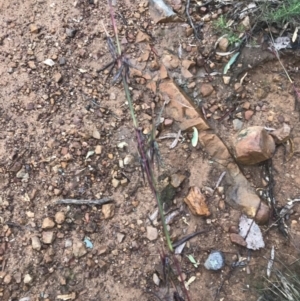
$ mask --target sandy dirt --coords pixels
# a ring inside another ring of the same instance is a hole
[[[112,85],[107,70],[99,72],[102,67],[111,61],[102,22],[112,36],[109,12],[106,1],[74,1],[39,0],[15,1],[0,0],[0,98],[0,154],[0,300],[124,300],[160,300],[153,295],[143,292],[153,292],[163,300],[172,300],[174,285],[180,287],[177,274],[167,284],[161,279],[159,287],[153,281],[154,273],[162,278],[160,253],[167,252],[160,219],[150,222],[149,216],[158,208],[148,186],[143,183],[132,123],[122,84]],[[184,176],[184,182],[174,190],[175,196],[169,205],[180,213],[170,226],[173,241],[192,232],[207,229],[207,233],[190,239],[181,255],[170,256],[172,265],[176,261],[186,280],[194,276],[195,280],[189,287],[190,300],[213,300],[219,287],[223,284],[217,300],[257,300],[272,245],[290,264],[298,258],[300,231],[300,207],[295,206],[288,222],[292,239],[287,240],[274,228],[262,227],[266,247],[261,250],[250,252],[246,248],[230,243],[229,226],[237,226],[241,212],[228,206],[223,193],[207,194],[207,201],[211,214],[209,218],[193,216],[183,201],[191,186],[197,186],[204,191],[207,187],[214,188],[222,171],[200,146],[193,148],[190,142],[192,132],[186,132],[184,140],[170,150],[171,139],[158,140],[162,160],[159,183],[177,173]],[[300,197],[300,159],[299,112],[295,111],[293,90],[279,63],[268,56],[266,60],[252,65],[244,82],[242,96],[233,99],[234,83],[224,85],[221,76],[213,77],[212,82],[201,76],[201,68],[194,65],[191,79],[183,76],[180,67],[174,68],[170,74],[196,102],[200,100],[199,87],[205,82],[214,86],[214,92],[201,100],[210,124],[231,149],[234,135],[233,119],[239,118],[243,123],[243,128],[254,125],[280,128],[285,121],[291,127],[295,154],[289,159],[289,146],[279,146],[273,160],[276,199],[281,207],[290,199]],[[196,48],[193,36],[186,37],[186,23],[153,24],[145,1],[127,1],[118,1],[116,18],[122,43],[127,57],[138,69],[132,70],[130,88],[140,124],[146,134],[152,125],[152,105],[157,117],[163,104],[162,91],[157,90],[164,54],[178,56],[178,47],[183,44],[182,59],[196,61],[200,54],[213,46],[218,37],[208,23],[203,27],[203,42]],[[70,205],[56,205],[59,199],[77,199],[94,200],[111,197],[113,211],[107,219],[102,206]],[[211,250],[222,250],[225,255],[225,266],[219,273],[205,270],[203,264]],[[285,54],[281,59],[296,83],[300,84],[299,51]],[[262,175],[263,165],[241,168],[255,189],[263,186]],[[180,125],[172,119],[172,124],[161,127],[160,134],[177,133]],[[231,265],[239,257],[251,257],[248,266],[231,270]],[[225,113],[224,107],[240,107],[241,116],[230,115],[220,119]],[[158,238],[152,241],[147,238],[147,229],[150,225],[158,230]],[[151,41],[135,42],[139,31],[152,34]],[[254,115],[245,121],[243,106],[247,101]],[[196,269],[187,258],[190,253],[201,263]],[[212,60],[213,68],[222,70],[223,61]],[[49,58],[55,63],[52,67],[42,63]],[[92,248],[86,247],[82,241],[92,242]],[[128,145],[123,149],[117,146],[124,141]],[[45,225],[46,217],[55,222]],[[127,165],[120,165],[126,157]],[[162,117],[169,118],[164,111]]]

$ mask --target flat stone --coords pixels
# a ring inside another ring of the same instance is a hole
[[[134,158],[131,154],[130,154],[126,155],[126,156],[123,161],[124,163],[124,165],[130,165],[132,162],[133,164]]]
[[[55,196],[59,196],[60,195],[62,191],[60,189],[56,188],[53,190]],[[62,166],[63,168],[63,165]]]
[[[42,245],[41,244],[40,240],[37,236],[33,236],[32,238],[31,236],[31,242],[32,248],[35,250],[39,250],[37,251],[41,250]]]
[[[228,85],[230,83],[231,77],[229,76],[223,76],[223,80],[224,84]]]
[[[118,179],[113,178],[112,181],[112,185],[115,189],[116,188],[119,186],[120,182]]]
[[[136,36],[136,40],[135,41],[136,43],[145,42],[149,42],[150,40],[150,36],[143,32],[139,30]]]
[[[283,123],[283,126],[281,128],[271,132],[270,134],[274,139],[276,144],[281,144],[287,141],[290,137],[291,129],[289,125],[285,123]]]
[[[102,152],[102,146],[101,145],[97,145],[95,148],[95,153],[96,155],[100,155]]]
[[[44,231],[42,234],[42,239],[43,243],[47,244],[51,244],[54,241],[55,237],[55,233],[52,231]]]
[[[117,233],[117,239],[118,243],[122,243],[123,239],[124,241],[125,235],[122,233]]]
[[[160,93],[167,96],[170,101],[169,102],[165,109],[166,113],[168,117],[180,122],[186,121],[190,119],[197,119],[200,117],[199,114],[193,106],[191,105],[193,102],[186,93],[171,80],[167,80],[162,82],[159,86]],[[203,119],[200,123],[207,124]],[[185,106],[184,111],[181,107]],[[208,124],[205,128],[209,128]]]
[[[34,109],[34,103],[30,102],[26,104],[25,110],[30,111]]]
[[[36,65],[34,61],[28,61],[28,65],[30,69],[35,70],[36,70]]]
[[[211,213],[210,212],[207,206],[205,197],[201,192],[199,188],[194,186],[195,187],[191,187],[188,195],[184,199],[184,201],[188,206],[190,210],[194,215],[205,216],[210,216]]]
[[[181,131],[185,131],[194,128],[192,127],[196,127],[199,131],[207,130],[209,129],[209,125],[206,123],[204,119],[199,117],[200,118],[187,119],[182,121],[179,126],[181,130]]]
[[[151,241],[153,241],[157,239],[158,237],[158,230],[155,228],[151,226],[148,226],[147,229],[147,238]]]
[[[248,110],[249,110],[251,105],[250,102],[246,101],[243,105],[242,108]]]
[[[65,57],[61,57],[59,60],[59,65],[63,66],[64,65],[66,64],[66,60]]]
[[[178,188],[185,179],[187,177],[181,174],[176,173],[176,174],[171,175],[171,185],[176,188]]]
[[[100,132],[96,129],[94,129],[92,135],[93,138],[99,140],[101,137]]]
[[[31,275],[29,274],[25,274],[24,279],[23,280],[24,284],[28,284],[32,283],[33,279]]]
[[[244,89],[241,83],[238,82],[234,84],[234,89],[237,93],[241,93],[243,90]]]
[[[62,77],[61,73],[58,73],[58,72],[54,74],[53,78],[56,83],[60,83],[62,81]]]
[[[247,244],[243,237],[238,234],[234,233],[231,233],[230,235],[230,239],[232,243],[245,247],[247,246]]]
[[[177,56],[170,54],[166,54],[168,55],[164,55],[163,59],[162,57],[162,62],[167,69],[171,70],[175,69],[179,66],[180,62]]]
[[[189,70],[185,68],[181,68],[181,73],[184,78],[188,79],[193,77],[193,75]]]
[[[73,254],[76,258],[79,258],[87,254],[87,251],[85,245],[82,241],[76,240],[73,242],[73,246],[72,250]]]
[[[259,197],[251,185],[239,169],[237,165],[233,163],[229,163],[227,166],[227,172],[224,181],[230,184],[225,191],[226,196],[225,201],[231,206],[236,209],[240,210],[247,215],[255,220],[258,224],[265,224],[269,221],[270,211],[269,207],[261,201]]]
[[[55,222],[58,224],[62,224],[65,220],[65,213],[61,211],[60,211],[56,213],[55,216]]]
[[[77,32],[77,30],[72,28],[66,28],[66,35],[71,38],[74,38]]]
[[[243,126],[243,122],[242,121],[238,119],[234,119],[233,122],[233,127],[235,131],[239,131],[241,130]]]
[[[200,92],[204,98],[205,97],[206,97],[212,94],[214,90],[213,86],[211,84],[207,84],[203,83],[205,84],[200,84]]]
[[[4,284],[8,285],[9,284],[11,283],[12,279],[11,275],[9,274],[5,275],[5,276],[3,280]]]
[[[166,68],[163,64],[162,66],[161,64],[159,72],[160,79],[164,79],[168,78],[168,73]]]
[[[159,23],[164,23],[171,22],[176,20],[176,15],[170,6],[168,5],[163,1],[150,1],[149,4],[149,11],[151,19],[154,23],[158,24]]]
[[[253,115],[254,115],[254,111],[250,110],[246,110],[248,111],[245,111],[245,120],[250,120]]]
[[[227,38],[223,37],[219,42],[218,46],[221,51],[226,52],[229,45],[229,42]]]
[[[195,61],[189,60],[183,60],[182,63],[182,67],[188,70],[189,68],[195,66],[196,62],[195,64]]]
[[[37,34],[39,31],[39,27],[35,24],[31,24],[30,27],[30,32],[34,34]]]
[[[108,219],[113,217],[115,212],[115,205],[113,204],[104,204],[102,207],[102,212],[104,216],[104,219]]]
[[[44,219],[42,225],[42,229],[51,229],[55,226],[55,222],[50,218],[48,217]]]
[[[234,143],[235,149],[236,158],[239,163],[247,165],[252,165],[266,160],[272,157],[275,151],[275,143],[272,137],[267,133],[263,127],[257,126],[253,126],[255,127],[250,127],[239,132],[235,139]]]
[[[164,120],[164,124],[165,126],[169,126],[173,124],[173,120],[172,119],[168,119],[168,118]]]
[[[227,165],[227,163],[231,160],[231,156],[227,148],[219,137],[215,134],[209,131],[202,131],[200,132],[199,133],[199,141],[201,145],[211,157],[213,157],[215,161],[222,164],[223,165]]]

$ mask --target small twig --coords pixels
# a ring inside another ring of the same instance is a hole
[[[62,199],[57,201],[56,204],[64,204],[81,205],[102,205],[113,201],[112,200],[111,198],[102,198],[104,199],[94,200],[85,200],[67,199]]]
[[[190,0],[187,0],[186,9],[186,14],[189,21],[190,26],[192,27],[194,32],[195,38],[199,41],[201,40],[198,35],[198,33],[195,27],[191,17],[189,13],[190,4]]]
[[[222,180],[226,174],[226,171],[224,171],[219,178],[213,191],[213,194],[219,186]]]
[[[206,230],[204,230],[193,233],[186,236],[176,242],[173,243],[173,247],[174,249],[185,242],[191,239],[200,234],[203,234],[208,232],[212,230],[210,229]]]

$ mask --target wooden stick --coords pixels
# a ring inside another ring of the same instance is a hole
[[[108,198],[102,198],[104,199],[94,200],[85,200],[67,199],[62,199],[57,201],[56,204],[64,204],[81,205],[102,205],[108,203],[112,201],[112,199]]]

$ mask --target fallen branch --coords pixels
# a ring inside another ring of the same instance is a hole
[[[104,199],[94,200],[85,200],[67,199],[62,199],[57,201],[56,204],[64,204],[81,205],[102,205],[107,203],[112,202],[112,199],[108,198],[102,198]]]

